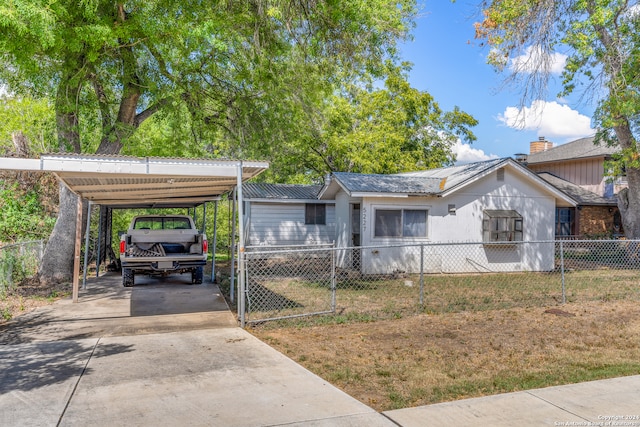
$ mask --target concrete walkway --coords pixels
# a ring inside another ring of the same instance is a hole
[[[609,421],[640,426],[640,376],[543,389],[379,413],[342,392],[238,327],[217,287],[213,284],[191,285],[187,275],[162,280],[137,278],[135,288],[122,288],[120,276],[112,275],[88,281],[88,290],[81,291],[79,303],[63,300],[20,317],[0,328],[0,426],[67,426],[71,425],[124,426],[364,426],[491,425],[498,426],[531,425],[604,425]],[[630,419],[607,419],[613,416],[626,416]]]

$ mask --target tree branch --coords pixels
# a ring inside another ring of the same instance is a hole
[[[172,98],[163,98],[151,106],[136,115],[134,119],[134,126],[137,128],[147,119],[167,105]]]

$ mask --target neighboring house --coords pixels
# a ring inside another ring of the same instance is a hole
[[[517,159],[548,182],[576,201],[576,207],[557,206],[555,223],[556,236],[569,236],[573,235],[586,236],[611,234],[616,235],[621,233],[621,220],[614,194],[627,183],[623,180],[610,181],[605,174],[605,162],[611,159],[617,148],[604,145],[595,145],[593,137],[580,139],[554,147],[552,143],[542,138],[531,143],[531,151],[529,155],[516,155]]]
[[[272,198],[267,197],[267,187],[263,187],[264,194],[254,191],[249,184],[244,187],[250,206],[247,210],[247,225],[250,232],[248,243],[278,245],[293,241],[308,243],[309,225],[306,220],[308,206],[317,203],[326,203],[326,224],[312,229],[317,233],[322,230],[325,241],[335,240],[337,248],[364,247],[359,251],[337,251],[338,267],[357,269],[364,273],[392,273],[396,271],[418,271],[420,262],[419,244],[445,242],[482,242],[482,244],[464,246],[455,254],[445,254],[446,247],[429,246],[423,260],[426,270],[432,272],[518,271],[546,271],[554,268],[554,252],[552,242],[517,246],[516,241],[550,241],[554,239],[554,213],[557,206],[575,207],[574,200],[512,159],[506,158],[452,167],[395,175],[382,175],[343,173],[333,173],[313,199],[315,187],[309,186],[307,193],[294,195],[288,192],[291,188],[283,187],[283,192],[274,192]]]

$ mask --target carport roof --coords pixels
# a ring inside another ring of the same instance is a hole
[[[166,207],[185,207],[198,205],[208,201],[216,200],[223,194],[233,190],[238,182],[238,171],[242,169],[242,182],[253,178],[268,168],[268,162],[254,161],[163,158],[149,157],[142,158],[116,155],[53,154],[42,156],[38,159],[0,158],[0,169],[52,172],[75,193],[96,204],[119,208]]]

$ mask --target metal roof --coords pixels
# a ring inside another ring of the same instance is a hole
[[[257,183],[247,183],[243,185],[243,197],[246,199],[286,199],[290,200],[303,199],[317,199],[318,194],[322,186],[318,185],[279,184]]]
[[[619,147],[611,147],[604,144],[598,145],[594,144],[595,137],[583,138],[554,147],[548,150],[528,155],[525,163],[532,164],[563,161],[574,160],[586,158],[601,157],[609,157],[618,151]]]
[[[387,175],[344,173],[334,173],[333,176],[344,186],[347,191],[354,193],[391,193],[437,195],[468,181],[476,178],[487,172],[491,171],[500,165],[509,162],[509,158],[503,158],[486,161],[421,171]]]
[[[117,208],[150,207],[183,207],[199,205],[207,201],[216,200],[223,194],[232,190],[237,184],[237,177],[241,169],[243,182],[268,169],[268,162],[250,161],[165,158],[148,157],[142,158],[125,156],[68,154],[43,155],[38,159],[0,158],[0,169],[52,172],[74,192],[83,198],[98,204]]]
[[[510,162],[510,158],[499,158],[486,161],[477,162],[447,167],[399,174],[399,176],[412,177],[433,178],[437,178],[443,181],[440,192],[446,191],[470,180],[478,177],[502,165]]]
[[[334,172],[333,175],[350,193],[379,193],[422,194],[420,195],[437,194],[442,190],[440,187],[442,180],[441,178],[430,178],[395,175],[365,174]]]
[[[518,174],[536,182],[556,198],[571,206],[575,205],[575,201],[566,194],[542,179],[521,164],[510,158],[500,158],[486,161],[429,170],[391,175],[383,175],[348,173],[336,172],[332,174],[332,179],[326,183],[319,195],[320,199],[334,197],[338,187],[342,187],[351,197],[388,197],[433,196],[444,197],[502,168],[506,167]]]

